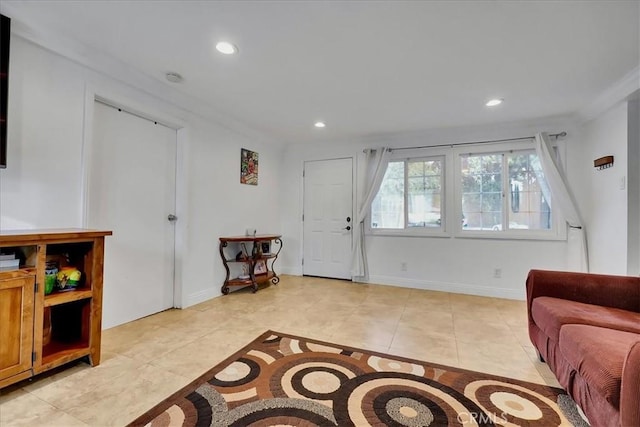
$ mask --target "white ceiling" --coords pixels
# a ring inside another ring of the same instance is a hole
[[[248,1],[238,2],[188,1],[23,1],[3,0],[4,8],[14,13],[25,27],[53,33],[81,42],[88,48],[114,58],[170,87],[163,75],[170,70],[183,74],[185,81],[176,87],[185,94],[205,102],[222,113],[283,142],[306,142],[321,139],[352,139],[390,133],[412,132],[434,128],[512,122],[575,113],[640,65],[639,29],[640,1],[509,1],[410,1]],[[214,43],[223,38],[238,45],[240,54],[229,57],[215,52]],[[504,105],[490,110],[483,104],[491,97],[505,98]],[[327,120],[327,129],[312,128],[317,119]]]

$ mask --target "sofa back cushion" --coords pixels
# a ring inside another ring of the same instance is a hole
[[[582,303],[568,300],[550,297],[538,297],[533,300],[531,307],[531,315],[534,322],[543,332],[555,342],[558,342],[561,326],[568,324],[580,324],[598,326],[628,332],[640,333],[640,313],[602,306]]]
[[[620,276],[584,273],[540,270],[531,270],[526,280],[527,298],[529,305],[536,298],[542,296],[548,296],[585,303],[621,309],[640,313],[640,277],[628,276]]]

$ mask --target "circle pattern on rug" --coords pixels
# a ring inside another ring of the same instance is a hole
[[[215,375],[215,378],[221,381],[231,382],[232,381],[236,381],[246,377],[250,373],[251,369],[246,363],[239,361],[234,361],[224,369]]]
[[[274,398],[249,402],[224,413],[222,418],[218,419],[218,424],[210,424],[241,427],[250,426],[259,427],[292,425],[297,426],[337,426],[331,408],[312,400],[281,398]]]
[[[267,392],[274,397],[293,398],[299,399],[304,398],[328,401],[333,400],[348,380],[364,373],[362,367],[358,365],[358,361],[352,359],[348,356],[333,353],[330,357],[322,354],[304,353],[288,355],[284,363],[277,361],[267,368],[270,379],[269,383],[257,384],[259,392]]]
[[[301,384],[308,390],[318,393],[330,393],[335,391],[339,388],[341,383],[340,378],[332,373],[324,371],[315,371],[305,375],[302,379]]]
[[[310,426],[377,425],[413,427],[424,426],[459,425],[485,427],[526,425],[531,426],[568,425],[567,416],[558,407],[555,400],[566,396],[559,389],[467,371],[431,365],[427,363],[346,348],[331,344],[310,342],[304,339],[265,334],[241,352],[221,364],[151,411],[141,424],[196,426],[200,425],[271,426]]]
[[[367,364],[376,371],[383,372],[397,372],[408,373],[420,376],[425,375],[425,370],[423,366],[416,364],[372,355],[367,360]]]
[[[373,425],[426,426],[454,425],[458,423],[458,414],[463,413],[471,414],[483,412],[476,404],[461,393],[451,388],[430,379],[406,373],[392,372],[375,372],[361,375],[348,381],[340,390],[340,398],[333,401],[333,406],[338,424]],[[478,425],[472,417],[469,425]]]
[[[260,366],[253,360],[246,358],[240,358],[227,366],[208,381],[210,384],[225,387],[233,387],[246,384],[257,378],[260,374]]]
[[[499,409],[506,413],[516,416],[521,419],[530,420],[537,420],[543,418],[543,413],[537,405],[528,399],[513,393],[501,392],[494,392],[489,397],[490,401]]]
[[[490,414],[497,421],[503,420],[503,424],[510,423],[518,425],[544,419],[546,424],[553,425],[569,424],[565,416],[553,401],[542,395],[524,387],[497,380],[478,380],[470,383],[465,387],[464,395],[477,402],[484,411]]]
[[[322,400],[328,400],[336,397],[336,392],[349,378],[343,371],[327,366],[315,366],[302,369],[296,372],[292,375],[290,380],[291,386],[298,394],[307,398]]]
[[[383,420],[388,417],[394,422],[404,426],[431,426],[435,418],[433,413],[429,407],[430,405],[423,399],[416,395],[409,395],[403,393],[403,397],[392,397],[392,392],[391,396],[383,394],[377,399],[374,407],[379,418]],[[435,407],[439,420],[447,419],[442,411],[438,411],[439,408]],[[378,403],[379,400],[387,400],[383,414]]]

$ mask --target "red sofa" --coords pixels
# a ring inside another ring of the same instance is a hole
[[[531,270],[526,281],[529,335],[540,356],[548,365],[562,386],[586,414],[592,426],[609,426],[640,427],[640,277],[633,277],[536,270]]]

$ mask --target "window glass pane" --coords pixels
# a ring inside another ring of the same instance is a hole
[[[377,195],[372,202],[371,215],[371,228],[404,229],[404,162],[400,162],[390,162]]]
[[[527,152],[523,153],[512,153],[508,155],[509,178],[510,188],[508,192],[509,201],[508,218],[508,229],[517,229],[550,230],[552,226],[552,221],[550,204],[545,199],[541,186],[541,181],[544,177],[538,165],[539,161],[535,153]]]
[[[408,208],[408,220],[407,227],[422,227],[437,228],[441,226],[441,218],[442,214],[441,203],[442,175],[442,160],[421,160],[408,162]]]
[[[491,174],[483,174],[481,177],[481,193],[492,192],[502,192],[502,181],[501,174],[489,173]]]
[[[463,193],[480,193],[481,191],[481,182],[478,180],[471,178],[473,177],[467,177],[466,180],[463,174],[462,185],[462,189]]]
[[[489,155],[475,155],[461,156],[462,212],[463,212],[462,225],[462,230],[500,230],[502,225],[502,154],[491,154]]]
[[[502,170],[502,154],[495,154],[491,155],[487,155],[481,156],[482,166],[481,171],[488,174],[493,173],[500,173]]]
[[[411,177],[420,177],[424,175],[424,163],[422,162],[408,162],[408,176]]]

